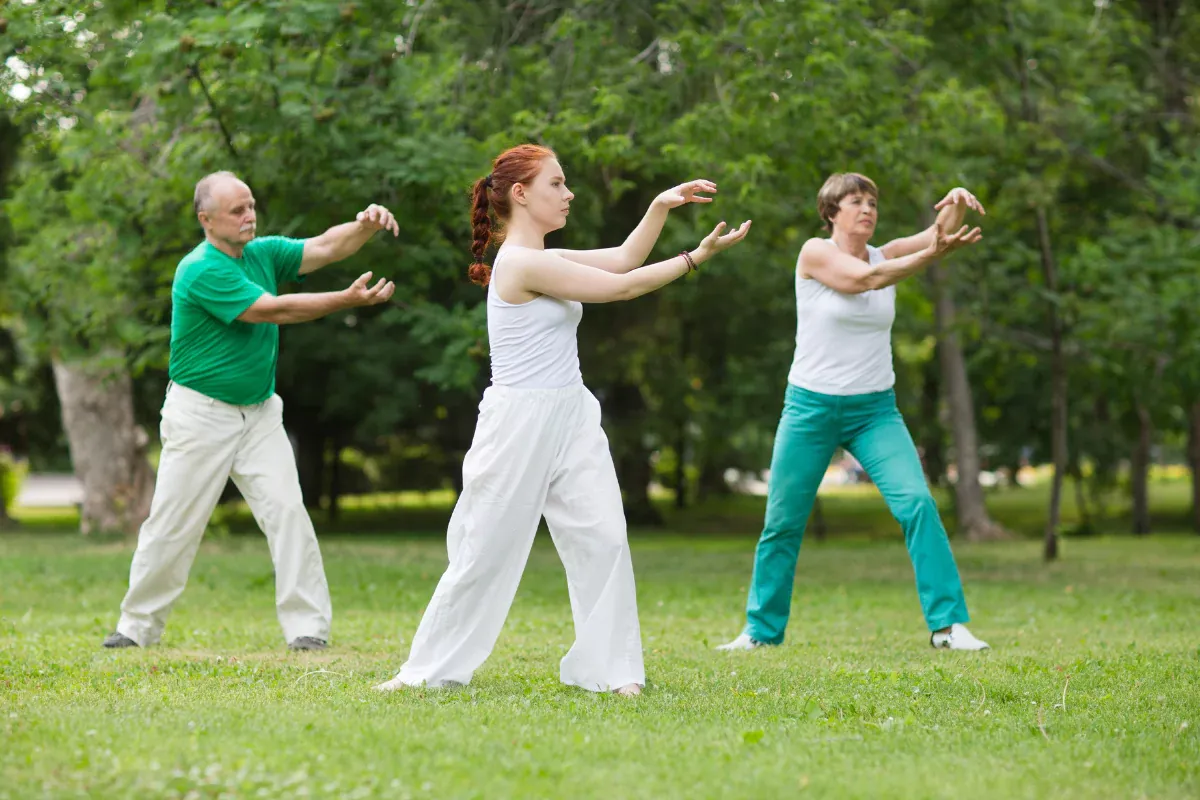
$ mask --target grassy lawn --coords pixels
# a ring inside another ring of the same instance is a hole
[[[905,551],[873,499],[845,496],[830,504],[830,540],[806,544],[799,568],[792,626],[785,646],[752,653],[718,654],[711,647],[737,634],[752,557],[756,507],[726,508],[727,533],[719,515],[693,513],[707,535],[636,534],[634,548],[649,687],[639,700],[593,695],[557,684],[557,662],[573,639],[564,576],[546,536],[540,538],[497,651],[466,689],[377,696],[369,687],[397,670],[445,560],[436,528],[419,537],[327,536],[323,545],[335,606],[334,647],[318,655],[287,653],[274,618],[272,572],[262,537],[217,537],[205,544],[161,647],[130,652],[103,651],[98,643],[113,626],[129,572],[130,543],[43,532],[0,535],[0,797],[720,797],[1121,798],[1200,797],[1200,537],[1179,533],[1138,540],[1108,536],[1070,540],[1060,563],[1043,565],[1036,541],[956,547],[978,633],[995,648],[985,655],[934,651],[928,648]]]

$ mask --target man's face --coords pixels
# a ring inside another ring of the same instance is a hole
[[[254,197],[249,187],[241,181],[231,178],[227,178],[220,181],[213,187],[207,209],[200,212],[198,217],[205,230],[211,237],[232,245],[245,245],[256,236],[256,210]]]

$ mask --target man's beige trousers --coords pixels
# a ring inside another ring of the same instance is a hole
[[[183,591],[205,528],[228,479],[232,477],[266,536],[275,567],[277,615],[287,642],[305,636],[328,640],[331,620],[331,601],[316,536],[302,498],[294,454],[282,424],[282,400],[276,395],[255,406],[231,406],[174,383],[168,390],[161,417],[162,452],[150,514],[141,528],[131,569],[129,590],[123,601],[117,631],[143,646],[158,642],[171,607]]]

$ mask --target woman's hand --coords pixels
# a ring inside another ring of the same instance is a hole
[[[708,180],[698,179],[681,184],[665,191],[655,198],[655,203],[668,209],[672,209],[688,203],[711,203],[713,198],[702,196],[702,194],[715,194],[717,190],[716,184]]]
[[[978,242],[982,236],[979,226],[969,230],[965,224],[955,233],[948,235],[943,231],[939,223],[935,223],[929,230],[931,237],[930,243],[921,254],[928,260],[940,259],[963,247]]]
[[[939,211],[947,206],[957,204],[965,204],[969,209],[973,210],[982,215],[986,215],[986,212],[978,200],[971,192],[964,188],[960,187],[956,187],[949,192],[940,202],[935,205],[934,209]]]
[[[747,220],[738,228],[722,236],[722,232],[726,226],[725,222],[720,222],[709,235],[705,237],[693,253],[701,261],[709,259],[714,255],[730,248],[742,241],[747,234],[751,226],[751,221]]]

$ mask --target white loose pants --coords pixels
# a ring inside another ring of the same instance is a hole
[[[294,455],[282,423],[282,401],[277,394],[257,406],[233,406],[174,383],[169,389],[162,410],[160,430],[163,447],[149,516],[141,528],[131,568],[129,590],[123,601],[117,631],[143,646],[158,642],[171,607],[183,590],[205,528],[228,479],[232,477],[266,536],[275,567],[277,615],[287,642],[303,635],[328,640],[332,609],[320,551],[311,521],[303,502]]]
[[[449,566],[438,585],[413,640],[410,655],[397,676],[405,684],[436,686],[467,682],[492,651],[512,603],[543,513],[566,572],[576,640],[559,665],[562,682],[598,692],[645,682],[634,579],[620,492],[607,440],[600,423],[600,404],[583,385],[550,390],[489,387],[484,394],[473,442],[463,464],[464,489],[454,508],[448,531]]]

